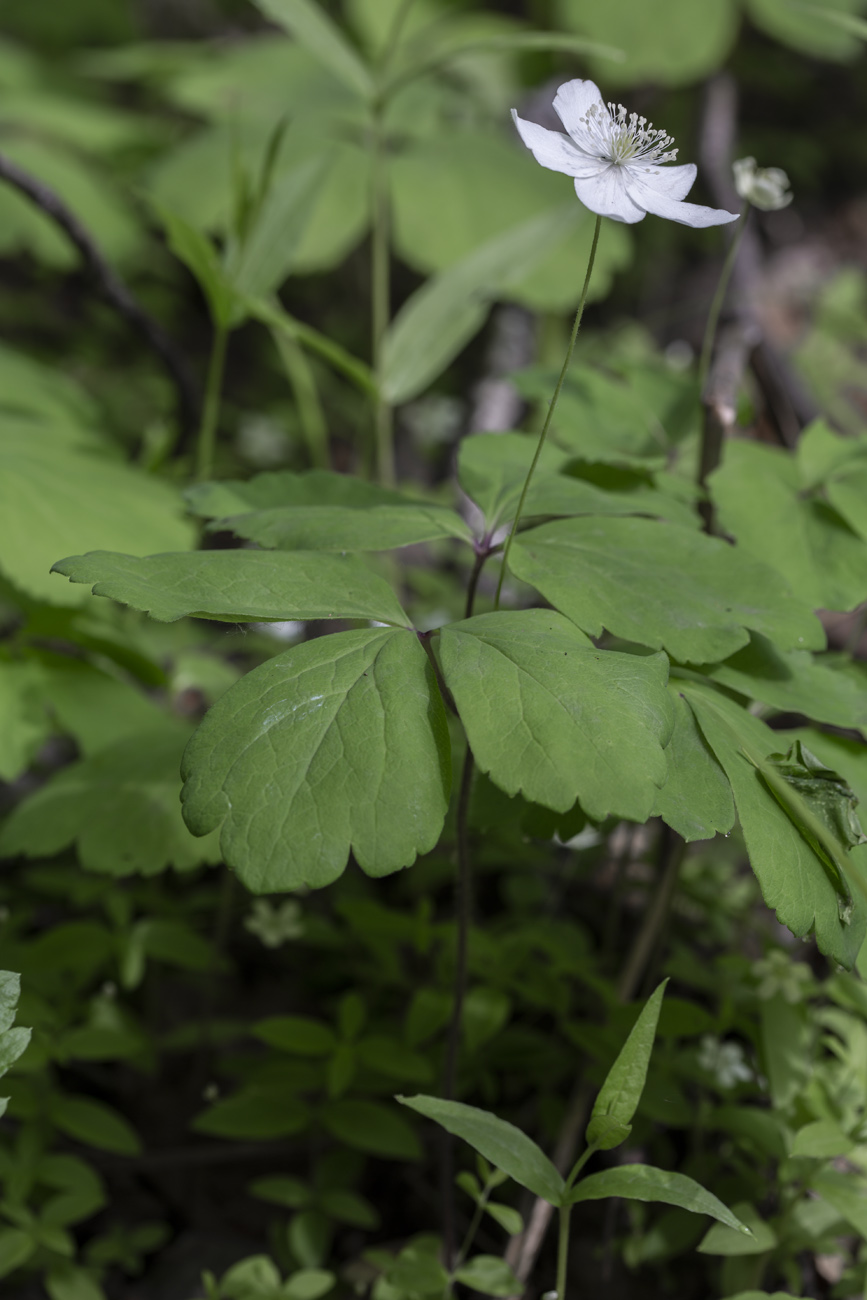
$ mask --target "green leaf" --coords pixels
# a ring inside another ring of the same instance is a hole
[[[810,1187],[816,1192],[848,1223],[852,1226],[863,1239],[867,1239],[867,1185],[863,1178],[851,1172],[844,1173],[831,1169],[823,1169],[816,1173],[811,1180]]]
[[[37,1249],[37,1243],[31,1233],[21,1228],[2,1227],[0,1231],[0,1278],[5,1277],[26,1262]]]
[[[31,1029],[22,1027],[14,1027],[3,1032],[0,1036],[0,1075],[5,1074],[14,1062],[23,1054],[31,1039]]]
[[[692,1212],[706,1214],[736,1230],[748,1235],[749,1229],[716,1197],[692,1179],[680,1174],[639,1164],[624,1165],[584,1177],[569,1193],[569,1204],[615,1196],[635,1200],[671,1204]]]
[[[232,284],[217,249],[208,235],[174,212],[152,200],[152,205],[165,230],[169,248],[194,276],[207,302],[212,321],[215,327],[224,329],[230,326],[239,306]]]
[[[422,274],[443,273],[493,239],[542,214],[552,217],[570,203],[574,230],[568,239],[542,252],[529,274],[504,286],[502,296],[524,303],[533,310],[565,312],[576,307],[586,269],[596,218],[575,201],[572,186],[563,176],[539,168],[531,154],[502,126],[483,128],[453,121],[448,129],[418,135],[407,147],[391,154],[389,169],[395,245],[398,256]],[[589,294],[592,301],[605,297],[616,270],[628,264],[632,237],[626,225],[603,221]],[[404,106],[395,104],[395,127],[399,129],[399,110]]]
[[[493,1165],[535,1194],[555,1206],[560,1205],[566,1183],[554,1166],[537,1145],[519,1129],[489,1112],[461,1103],[421,1095],[414,1097],[397,1097],[398,1101],[439,1124],[449,1132],[465,1141]]]
[[[20,975],[9,971],[0,971],[0,1033],[10,1029],[14,1023],[18,1001],[20,996]]]
[[[312,1196],[311,1189],[299,1179],[286,1176],[271,1176],[258,1179],[249,1185],[248,1189],[251,1194],[261,1199],[278,1204],[290,1209],[297,1210],[304,1208],[310,1203]]]
[[[402,1115],[391,1107],[372,1101],[353,1099],[341,1099],[326,1103],[318,1109],[318,1116],[327,1131],[353,1149],[395,1160],[419,1160],[422,1154],[421,1146],[413,1129]]]
[[[341,558],[309,552],[278,553],[250,550],[183,552],[140,557],[103,551],[68,557],[54,564],[52,571],[65,575],[74,583],[88,583],[95,593],[146,612],[158,621],[169,622],[188,616],[234,621],[359,618],[406,626],[409,621],[388,584],[352,557]]]
[[[327,1025],[308,1017],[292,1016],[267,1018],[254,1024],[251,1031],[255,1036],[273,1047],[299,1055],[316,1057],[329,1055],[334,1050],[337,1041],[333,1032]]]
[[[0,659],[0,766],[0,780],[12,782],[28,767],[51,731],[50,721],[46,713],[39,665],[31,661],[9,661]]]
[[[630,1132],[630,1123],[638,1106],[643,1091],[667,980],[660,984],[644,1006],[624,1045],[609,1072],[597,1097],[586,1132],[586,1142],[602,1150],[608,1150],[620,1144]]]
[[[842,1130],[836,1122],[826,1119],[812,1122],[803,1126],[795,1135],[790,1154],[794,1157],[807,1157],[817,1159],[828,1159],[846,1155],[852,1150],[855,1143]]]
[[[709,0],[702,8],[702,23],[695,23],[691,0],[666,0],[664,10],[651,11],[641,0],[614,0],[603,6],[587,6],[579,0],[558,0],[554,11],[561,28],[616,47],[626,53],[623,62],[598,62],[598,55],[591,63],[591,69],[608,81],[629,86],[650,82],[667,86],[688,85],[707,76],[723,64],[737,35],[737,12],[730,0]]]
[[[645,484],[623,492],[609,491],[589,481],[558,472],[570,458],[546,442],[525,501],[523,516],[525,520],[533,516],[612,515],[642,514],[667,518],[690,527],[697,526],[698,518],[690,506]],[[485,529],[489,534],[500,524],[514,515],[535,449],[535,437],[513,433],[472,435],[461,440],[458,453],[458,476],[464,489],[482,509],[485,516]]]
[[[690,662],[721,660],[747,643],[750,629],[765,633],[786,648],[823,648],[825,635],[811,609],[791,595],[775,572],[720,540],[669,523],[636,518],[587,518],[562,520],[520,534],[512,549],[512,569],[516,577],[535,586],[545,597],[591,636],[600,636],[604,627],[615,636],[655,648],[665,648],[673,657]]]
[[[374,85],[370,72],[358,54],[348,43],[340,30],[319,5],[310,0],[254,0],[257,6],[265,16],[279,25],[308,50],[341,81],[364,98],[372,96]]]
[[[385,399],[394,404],[410,401],[439,376],[484,323],[491,301],[502,294],[505,286],[526,276],[549,249],[558,247],[575,225],[576,207],[571,205],[545,213],[488,240],[444,272],[428,281],[403,304],[388,329],[383,342],[382,391]]]
[[[838,904],[838,894],[828,870],[771,791],[755,764],[764,761],[778,746],[780,736],[714,688],[691,681],[680,682],[681,690],[694,712],[703,733],[730,781],[751,864],[766,902],[777,913],[778,919],[800,938],[814,930],[820,950],[851,969],[867,928],[867,910],[857,899],[849,922],[843,921]]]
[[[471,530],[454,510],[396,491],[382,488],[348,475],[316,470],[296,474],[288,472],[259,474],[249,481],[199,484],[184,494],[194,512],[216,521],[209,528],[231,531],[262,546],[290,550],[321,550],[330,551],[385,550],[450,536],[471,540]]]
[[[793,1004],[778,994],[760,1003],[760,1040],[764,1072],[767,1076],[771,1100],[776,1111],[783,1114],[802,1093],[811,1074],[813,1037],[805,1004]]]
[[[333,1219],[370,1231],[376,1230],[380,1225],[380,1217],[376,1210],[365,1198],[354,1192],[347,1189],[332,1189],[319,1193],[318,1203],[323,1212]]]
[[[51,1300],[105,1300],[105,1293],[96,1278],[90,1270],[65,1261],[50,1267],[45,1279],[45,1288]]]
[[[141,1145],[137,1134],[127,1120],[111,1107],[102,1102],[83,1097],[67,1095],[54,1095],[49,1106],[49,1115],[54,1124],[64,1133],[90,1146],[122,1155],[138,1155],[141,1150]]]
[[[717,507],[721,529],[735,537],[739,546],[780,572],[795,594],[815,608],[850,609],[867,597],[867,547],[834,510],[804,489],[805,468],[787,451],[736,438],[728,448],[724,464],[709,477],[710,490]],[[757,630],[779,641],[772,629],[755,626]],[[804,643],[802,649],[823,647]]]
[[[337,1280],[335,1274],[326,1270],[312,1267],[299,1270],[289,1276],[283,1286],[281,1294],[289,1300],[318,1300],[334,1288]]]
[[[551,424],[552,436],[558,445],[582,461],[620,466],[635,465],[641,469],[664,468],[670,440],[652,403],[638,387],[604,371],[585,366],[573,368],[564,383]],[[515,380],[520,393],[546,408],[557,377],[555,372],[534,366],[519,373]]]
[[[773,1250],[778,1244],[777,1235],[771,1227],[763,1221],[753,1206],[748,1203],[739,1203],[734,1208],[741,1221],[749,1227],[752,1237],[721,1223],[713,1224],[696,1248],[701,1253],[728,1257],[758,1255]]]
[[[318,200],[325,173],[325,160],[315,156],[286,172],[273,182],[251,229],[225,270],[235,295],[241,299],[267,297],[282,284],[292,267],[296,252]]]
[[[193,1121],[193,1127],[198,1131],[229,1138],[262,1140],[293,1136],[309,1127],[310,1113],[305,1101],[288,1093],[284,1085],[248,1084],[231,1097],[218,1100]]]
[[[801,713],[814,720],[845,728],[856,726],[867,733],[867,693],[862,685],[845,671],[836,670],[821,658],[799,650],[782,651],[764,636],[754,633],[749,644],[726,661],[705,670],[709,678],[739,693],[785,712]]]
[[[58,605],[81,605],[86,594],[66,588],[48,575],[54,560],[81,545],[152,550],[185,547],[193,542],[193,529],[182,517],[180,497],[175,488],[129,465],[108,458],[105,448],[93,437],[70,425],[39,423],[3,411],[0,416],[0,569],[12,583],[29,595]]]
[[[61,729],[74,737],[81,754],[88,756],[135,733],[157,729],[165,724],[166,716],[153,697],[122,679],[98,668],[88,662],[65,655],[42,653],[38,667],[44,703]]]
[[[7,855],[50,856],[75,843],[82,865],[88,870],[119,876],[137,872],[148,875],[160,872],[170,864],[181,870],[218,859],[215,841],[197,842],[185,827],[179,803],[181,758],[189,733],[186,727],[166,721],[158,729],[131,735],[58,771],[41,787],[15,808],[0,830],[0,852]]]
[[[674,703],[674,730],[665,751],[668,762],[668,778],[659,793],[653,811],[688,842],[713,838],[716,833],[728,833],[734,824],[735,814],[734,802],[729,781],[702,734],[692,711],[678,690],[679,681],[674,680],[669,687]]]
[[[350,849],[365,872],[378,877],[408,865],[437,844],[450,790],[450,753],[443,705],[425,654],[414,636],[386,628],[340,633],[295,646],[247,675],[215,704],[187,748],[183,763],[185,820],[196,835],[221,827],[222,854],[253,892],[293,889],[304,883],[317,887],[330,883],[344,871]]]
[[[853,14],[847,11],[859,7],[850,0],[822,0],[822,4],[804,3],[800,0],[746,0],[746,9],[752,22],[776,39],[813,58],[824,58],[849,62],[861,52],[857,36],[864,39],[867,34],[867,25]]]
[[[486,1212],[511,1236],[517,1235],[523,1231],[524,1224],[521,1214],[512,1207],[494,1202],[488,1202],[485,1207]]]
[[[666,690],[667,664],[663,656],[643,657],[598,650],[566,619],[551,611],[529,610],[481,615],[440,629],[440,654],[444,678],[453,695],[479,768],[511,796],[520,791],[530,800],[559,811],[569,810],[578,798],[589,817],[601,820],[610,813],[644,822],[667,775],[662,747],[671,730],[671,703]]]
[[[455,1280],[482,1294],[503,1297],[518,1295],[522,1289],[522,1284],[505,1260],[499,1257],[487,1255],[479,1255],[471,1259],[455,1271],[454,1276]]]

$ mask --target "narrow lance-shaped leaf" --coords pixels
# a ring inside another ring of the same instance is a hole
[[[398,1101],[439,1124],[449,1132],[464,1140],[488,1161],[535,1194],[555,1206],[560,1206],[566,1184],[555,1167],[538,1146],[517,1127],[484,1110],[461,1103],[420,1095],[413,1097],[398,1096]]]
[[[586,1134],[586,1141],[602,1150],[612,1149],[624,1141],[631,1131],[631,1120],[639,1103],[644,1087],[664,992],[668,981],[664,980],[647,1001],[617,1058],[610,1070],[596,1100]]]
[[[706,1214],[734,1229],[749,1235],[750,1230],[716,1197],[691,1178],[681,1174],[638,1164],[609,1169],[583,1178],[568,1194],[569,1203],[618,1197],[647,1202],[659,1202],[676,1206],[694,1213]]]

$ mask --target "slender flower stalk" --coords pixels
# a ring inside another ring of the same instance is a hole
[[[708,376],[713,347],[715,341],[720,315],[747,224],[750,204],[746,203],[740,225],[731,241],[709,311],[703,339],[699,365],[699,392],[703,393]]]
[[[520,496],[516,513],[506,544],[495,599],[495,609],[499,609],[501,593],[511,548],[522,514],[530,484],[541,454],[564,382],[570,365],[582,318],[596,254],[602,218],[597,214],[587,269],[566,355],[544,422],[533,459]]]

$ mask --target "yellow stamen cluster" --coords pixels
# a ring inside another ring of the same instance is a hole
[[[611,103],[606,108],[601,102],[592,105],[580,120],[590,138],[599,158],[618,165],[638,162],[642,164],[666,163],[676,160],[678,149],[669,149],[674,142],[672,138],[635,113],[628,114],[624,106]]]

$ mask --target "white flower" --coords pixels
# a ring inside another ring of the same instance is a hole
[[[789,189],[789,180],[786,172],[778,168],[757,168],[755,158],[746,157],[733,162],[734,181],[737,194],[755,207],[767,211],[778,210],[787,206],[793,200],[793,195]]]
[[[550,130],[520,118],[513,109],[513,117],[521,137],[541,165],[573,177],[577,197],[592,212],[632,225],[650,213],[695,227],[719,225],[736,220],[739,214],[683,202],[696,178],[696,165],[662,166],[677,158],[672,139],[637,114],[628,115],[623,105],[604,104],[597,86],[592,81],[575,79],[559,87],[553,105],[568,134]]]

